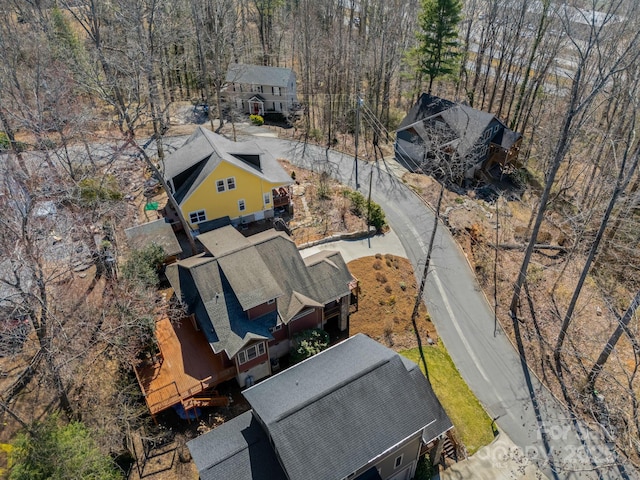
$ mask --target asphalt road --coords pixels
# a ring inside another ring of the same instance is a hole
[[[438,332],[462,376],[496,422],[497,426],[507,434],[519,448],[518,452],[508,451],[491,453],[497,457],[490,460],[499,465],[506,457],[521,456],[523,464],[533,460],[549,478],[563,479],[612,478],[640,478],[635,470],[623,463],[602,439],[599,433],[570,418],[568,412],[530,372],[514,347],[500,328],[495,326],[494,315],[486,300],[464,255],[445,227],[441,225],[438,229],[424,298]],[[381,205],[392,228],[398,236],[416,272],[422,272],[434,219],[432,211],[407,187],[393,175],[387,165],[372,166],[359,163],[358,174],[359,190],[367,196],[371,180],[373,200]],[[326,171],[345,185],[355,187],[356,173],[353,157],[316,147],[268,137],[253,137],[253,140],[277,157],[286,158],[293,164],[316,171]]]

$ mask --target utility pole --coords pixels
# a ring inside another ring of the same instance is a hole
[[[358,151],[359,137],[360,115],[360,109],[362,102],[360,95],[358,91],[356,101],[356,109],[355,132],[355,169],[356,191],[360,187],[358,179]]]

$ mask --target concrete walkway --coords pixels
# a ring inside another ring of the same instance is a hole
[[[441,480],[459,480],[463,479],[488,480],[512,480],[516,479],[535,480],[547,478],[522,450],[512,442],[506,434],[501,433],[491,444],[482,448],[468,459],[457,463],[448,468],[435,477]]]
[[[346,263],[358,258],[369,256],[373,256],[377,253],[383,254],[391,254],[406,258],[406,253],[399,238],[392,229],[386,233],[356,240],[342,240],[325,243],[300,250],[302,257],[307,257],[320,251],[329,250],[336,250],[341,253]]]

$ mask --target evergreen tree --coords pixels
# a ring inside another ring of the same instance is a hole
[[[100,451],[90,431],[80,422],[63,423],[55,413],[44,420],[33,425],[31,433],[20,434],[15,441],[9,457],[11,468],[8,478],[12,480],[40,480],[51,479],[55,480],[72,479],[112,480],[122,479],[122,475],[117,471],[110,457]]]
[[[418,72],[429,76],[428,93],[431,93],[434,79],[440,76],[450,74],[455,71],[456,61],[458,54],[458,39],[457,26],[461,17],[461,5],[460,0],[421,0],[421,10],[419,18],[420,30],[417,35],[419,44],[414,52],[417,62]]]

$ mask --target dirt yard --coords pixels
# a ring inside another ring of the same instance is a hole
[[[375,256],[365,257],[349,262],[348,266],[352,274],[359,279],[361,289],[358,311],[350,316],[350,334],[363,333],[397,351],[413,348],[417,346],[417,340],[411,319],[417,293],[417,287],[413,269],[408,259],[388,254],[384,255],[379,254]],[[421,302],[416,321],[422,344],[426,345],[437,340],[437,332],[427,313],[424,302]]]

